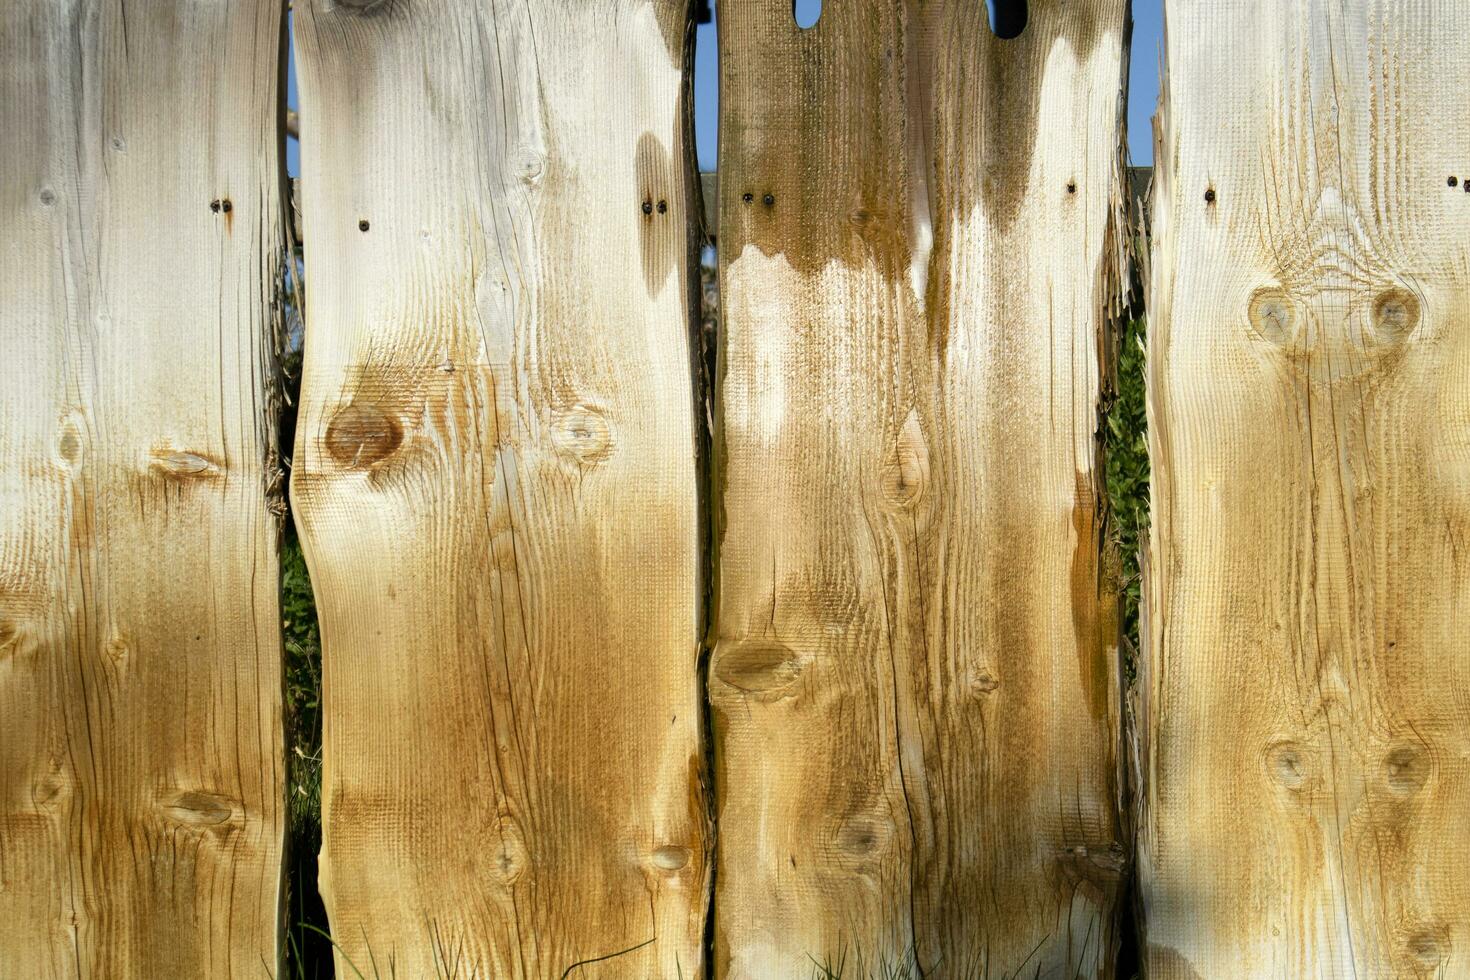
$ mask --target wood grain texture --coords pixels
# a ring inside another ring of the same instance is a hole
[[[19,0],[0,8],[0,222],[5,232],[0,277],[0,977],[257,978],[277,969],[285,814],[277,555],[282,496],[274,440],[274,299],[282,246],[277,89],[283,10],[276,0],[159,0],[148,5]]]
[[[1160,116],[1149,350],[1154,520],[1143,766],[1147,782],[1142,832],[1148,975],[1153,978],[1462,977],[1470,965],[1470,642],[1470,196],[1463,185],[1470,170],[1470,42],[1463,4],[1449,0],[1236,0],[1205,4],[1170,0],[1167,97]]]
[[[814,28],[799,31],[784,0],[724,0],[720,3],[722,340],[715,425],[720,589],[709,685],[715,720],[718,856],[714,970],[727,977],[809,977],[815,958],[860,977],[900,968],[929,977],[1110,976],[1123,848],[1118,808],[1117,600],[1104,575],[1100,468],[1096,444],[1106,317],[1116,279],[1119,115],[1126,5],[1115,0],[1031,3],[1027,30],[1011,42],[992,36],[983,3],[830,0]]]
[[[687,9],[673,0],[433,0],[315,1],[298,7],[309,323],[293,497],[322,615],[325,678],[323,891],[336,940],[355,964],[414,977],[698,977],[710,874],[698,661],[704,599],[691,345],[693,179],[685,109]]]

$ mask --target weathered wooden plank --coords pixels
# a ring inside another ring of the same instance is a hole
[[[323,892],[336,939],[356,964],[395,962],[398,976],[547,977],[574,976],[698,976],[710,871],[698,661],[704,603],[692,362],[694,176],[685,113],[687,7],[673,0],[356,2],[320,0],[298,7],[309,332],[293,496],[321,610],[326,678]]]
[[[281,492],[274,442],[272,302],[284,244],[278,169],[277,76],[283,12],[277,0],[160,0],[142,8],[46,0],[20,0],[0,7],[0,222],[4,230],[0,285],[0,977],[260,977],[277,968],[285,818],[277,559]]]
[[[1030,24],[1017,40],[994,38],[982,3],[840,0],[803,33],[783,0],[724,0],[720,6],[722,95],[720,199],[723,326],[716,439],[720,600],[709,684],[716,728],[719,848],[714,969],[727,977],[809,976],[813,958],[859,972],[918,966],[927,977],[1110,975],[1122,842],[1117,802],[1116,598],[1104,579],[1100,470],[1096,442],[1105,316],[1116,280],[1120,96],[1125,6],[1116,0],[1030,3]]]
[[[1154,534],[1143,765],[1147,780],[1142,834],[1149,977],[1445,977],[1470,975],[1470,696],[1470,199],[1463,182],[1470,170],[1470,45],[1462,4],[1451,0],[1311,0],[1290,4],[1250,0],[1169,3],[1168,90],[1158,133],[1150,335]]]

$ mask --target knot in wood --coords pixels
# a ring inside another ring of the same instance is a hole
[[[1265,765],[1269,778],[1278,785],[1290,792],[1297,793],[1307,790],[1316,776],[1310,755],[1300,743],[1292,740],[1280,740],[1268,746],[1265,753]]]
[[[131,646],[126,636],[119,632],[114,632],[108,639],[103,648],[104,655],[115,665],[122,665],[131,657]]]
[[[172,822],[195,828],[225,829],[227,824],[243,822],[243,809],[239,801],[223,794],[208,791],[182,790],[167,795],[159,802],[164,817]]]
[[[1405,744],[1394,747],[1386,754],[1383,761],[1383,773],[1388,790],[1395,796],[1404,797],[1412,796],[1424,787],[1429,777],[1430,763],[1426,752],[1421,746],[1414,744]]]
[[[689,848],[677,845],[665,845],[655,849],[652,853],[651,858],[652,864],[661,871],[672,872],[681,870],[687,866],[691,857],[691,852]]]
[[[326,0],[329,11],[361,16],[381,15],[390,12],[397,0]]]
[[[516,168],[517,174],[520,180],[529,185],[535,185],[539,182],[544,170],[544,156],[533,147],[523,147],[517,155]]]
[[[805,661],[791,648],[776,640],[754,639],[721,646],[716,652],[713,668],[716,678],[729,687],[760,700],[774,699],[788,695],[805,668]]]
[[[511,886],[522,878],[530,865],[530,857],[519,823],[511,818],[502,816],[500,820],[500,839],[491,852],[492,876],[503,887]]]
[[[150,454],[149,462],[152,468],[167,477],[178,479],[208,479],[219,475],[223,468],[219,463],[203,454],[189,451],[166,448],[156,448]]]
[[[1386,343],[1396,343],[1404,338],[1417,326],[1419,319],[1419,302],[1413,294],[1403,288],[1390,288],[1379,295],[1374,301],[1372,319],[1374,329],[1380,341]]]
[[[839,828],[834,842],[839,859],[859,868],[869,866],[890,849],[894,837],[892,823],[866,814],[848,817]]]
[[[555,450],[564,457],[584,465],[598,464],[608,458],[613,450],[612,430],[603,410],[591,405],[579,404],[553,412],[550,427],[550,439]]]
[[[401,444],[403,436],[400,424],[373,404],[352,402],[334,416],[328,427],[325,438],[326,448],[333,459],[342,466],[352,468],[364,468],[372,466],[392,454]]]
[[[1396,363],[1421,321],[1420,301],[1413,292],[1378,275],[1380,289],[1371,292],[1338,268],[1340,257],[1330,251],[1324,254],[1320,266],[1287,284],[1260,288],[1251,295],[1247,315],[1251,332],[1284,355],[1289,367],[1318,385],[1329,386],[1386,370]]]
[[[1277,346],[1284,346],[1291,342],[1295,334],[1296,315],[1292,301],[1284,290],[1277,288],[1258,289],[1252,296],[1249,306],[1249,320],[1256,333],[1263,339]]]
[[[898,433],[883,469],[883,494],[890,503],[899,507],[912,507],[921,499],[929,480],[929,454],[917,413],[911,409]]]
[[[971,690],[979,695],[989,695],[999,688],[999,681],[990,670],[982,668],[974,673],[971,678],[970,685]]]
[[[1406,952],[1424,969],[1433,971],[1442,964],[1448,955],[1450,944],[1442,929],[1428,928],[1411,933],[1407,938],[1405,944]]]
[[[76,464],[81,458],[81,441],[78,427],[73,421],[69,420],[64,424],[58,447],[58,452],[62,461],[70,466]]]
[[[19,624],[12,620],[0,618],[0,660],[6,659],[17,654],[21,651],[24,634]]]

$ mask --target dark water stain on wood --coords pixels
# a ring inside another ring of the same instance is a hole
[[[1033,1],[1027,27],[1017,39],[1000,39],[992,33],[984,4],[947,2],[921,8],[864,0],[827,9],[816,29],[801,32],[787,17],[771,19],[731,6],[731,26],[722,39],[722,57],[747,65],[739,76],[726,75],[729,103],[739,107],[722,117],[722,234],[734,244],[750,242],[767,255],[782,254],[802,275],[816,272],[832,259],[853,267],[871,261],[895,279],[905,274],[915,249],[915,201],[926,202],[934,236],[980,205],[996,230],[1009,231],[1031,189],[1029,179],[1038,136],[1040,92],[1047,60],[1056,45],[1065,43],[1078,63],[1088,60],[1107,26],[1096,4]],[[943,268],[937,246],[931,254],[930,268]]]
[[[970,180],[954,182],[954,211],[967,212],[971,206],[969,188],[979,187],[988,219],[998,231],[1008,231],[1013,225],[1030,190],[1029,177],[1038,137],[1040,94],[1047,62],[1056,44],[1066,44],[1078,64],[1088,61],[1105,28],[1096,5],[1059,0],[1030,0],[1026,27],[1017,38],[1000,38],[990,31],[984,4],[943,4],[937,16],[945,21],[933,33],[941,45],[952,43],[964,49],[953,53],[955,68],[951,77],[934,80],[933,89],[940,99],[975,92],[980,112],[944,112],[944,117],[958,122],[953,132],[960,138],[940,152],[940,163],[951,155],[980,165]],[[948,62],[929,51],[928,62]]]
[[[653,0],[653,5],[663,43],[673,65],[678,66],[692,65],[692,60],[686,62],[686,54],[692,54],[695,26],[692,15],[693,5],[685,0]]]
[[[670,154],[661,141],[652,132],[644,132],[639,139],[636,150],[636,185],[633,211],[639,227],[639,245],[645,287],[650,298],[661,291],[686,253],[688,229],[680,207],[670,207],[671,202],[677,203],[684,189],[681,173],[677,171]]]
[[[735,109],[722,119],[722,235],[732,243],[735,256],[746,241],[768,256],[782,255],[801,275],[816,274],[832,259],[853,268],[872,263],[885,275],[897,280],[908,261],[911,228],[906,148],[911,118],[901,77],[909,21],[901,4],[830,4],[817,27],[802,32],[788,15],[763,19],[744,9],[721,41],[724,59],[747,63],[747,71],[727,85]],[[873,57],[874,43],[882,45],[881,57]]]

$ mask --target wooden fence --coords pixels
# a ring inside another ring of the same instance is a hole
[[[290,496],[320,606],[325,694],[322,884],[342,976],[469,977],[1113,977],[1132,921],[1149,978],[1459,977],[1470,971],[1470,427],[1470,37],[1452,0],[1169,0],[1168,86],[1159,116],[1148,293],[1152,523],[1136,681],[1119,657],[1119,561],[1108,536],[1100,438],[1133,242],[1122,152],[1128,0],[1029,0],[1019,38],[995,38],[977,0],[830,0],[814,28],[797,29],[786,0],[719,0],[722,112],[718,231],[722,322],[713,352],[696,329],[702,203],[691,145],[692,10],[681,0],[298,0],[296,6],[309,323]],[[263,978],[283,971],[285,808],[277,547],[286,493],[275,432],[283,401],[276,367],[288,212],[282,163],[283,0],[13,0],[0,20],[0,977]]]

